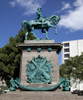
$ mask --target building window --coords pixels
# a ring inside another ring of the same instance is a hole
[[[69,43],[64,43],[64,47],[69,47]]]
[[[69,54],[64,54],[65,59],[66,58],[69,58]]]
[[[68,49],[64,49],[64,52],[69,52],[69,47]]]
[[[65,64],[67,61],[68,60],[64,60]]]

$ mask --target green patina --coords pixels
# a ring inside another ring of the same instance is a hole
[[[40,46],[37,48],[38,53],[39,52],[42,50]]]
[[[52,51],[52,47],[48,47],[48,52],[51,52]]]
[[[59,22],[60,18],[59,16],[53,15],[49,17],[43,17],[41,13],[41,8],[38,8],[37,11],[37,16],[38,16],[36,20],[32,20],[28,22],[25,20],[22,22],[22,29],[23,31],[26,27],[27,31],[25,35],[25,40],[27,40],[27,36],[30,31],[35,37],[36,37],[34,33],[34,29],[41,29],[42,33],[46,33],[46,39],[50,39],[48,37],[48,31],[50,27],[55,28],[55,35],[57,33],[56,26],[55,25]],[[40,39],[38,38],[37,38],[38,40]]]
[[[69,91],[69,81],[67,77],[62,84],[59,86],[64,88],[61,90],[65,91]],[[62,82],[63,80],[63,78],[60,78],[60,82]]]
[[[22,90],[23,88],[23,90],[36,91],[45,91],[54,90],[61,86],[62,87],[64,91],[69,91],[69,87],[68,83],[69,85],[69,80],[67,79],[63,79],[61,78],[58,84],[54,85],[55,86],[45,87],[33,87],[25,86],[21,84],[20,83],[18,77],[15,81],[13,78],[13,81],[10,81],[10,89],[9,87],[10,91],[15,91],[17,89],[15,88],[20,88]],[[66,84],[64,86],[63,84],[66,82]],[[11,77],[11,79],[12,79],[12,78]],[[64,90],[64,88],[65,88],[65,89]]]
[[[34,83],[42,83],[40,82],[47,83],[51,83],[52,79],[51,78],[51,72],[52,74],[51,68],[53,67],[51,63],[51,61],[47,61],[46,57],[41,57],[39,54],[38,57],[34,58],[33,56],[33,58],[30,62],[29,60],[27,66],[26,64],[27,68],[26,70],[27,74],[27,79],[28,77],[27,82]]]
[[[31,48],[29,47],[27,47],[27,51],[30,52],[31,50]]]
[[[12,78],[11,77],[10,84],[10,89],[9,87],[10,91],[15,91],[17,87],[18,89],[19,85],[14,82],[16,81]],[[19,79],[17,78],[16,79],[19,83]]]

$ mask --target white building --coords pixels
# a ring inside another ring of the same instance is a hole
[[[66,41],[62,42],[63,46],[62,51],[62,63],[65,63],[66,61],[69,57],[73,57],[77,55],[79,56],[79,54],[80,56],[83,51],[83,39],[80,40]],[[80,91],[80,93],[83,92],[83,81],[78,80],[80,79],[74,80],[74,78],[71,78],[70,83],[70,88],[71,92],[79,91],[78,92]]]
[[[62,63],[65,63],[66,61],[69,57],[73,57],[77,55],[81,55],[81,54],[83,51],[83,39],[79,40],[66,41],[62,42],[63,46],[62,51]]]

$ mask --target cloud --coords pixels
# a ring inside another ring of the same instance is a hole
[[[75,0],[77,1],[73,3],[73,5],[79,7],[81,5],[82,7],[83,3],[83,0]]]
[[[11,1],[10,4],[12,7],[15,7],[16,3],[13,1]]]
[[[83,0],[76,0],[73,4],[73,6],[76,8],[73,10],[68,10],[68,13],[64,15],[61,16],[61,21],[59,22],[59,26],[67,28],[74,31],[81,30],[83,30]]]
[[[25,11],[24,14],[29,15],[29,14],[33,14],[36,13],[36,11],[38,7],[42,7],[43,4],[45,3],[46,0],[14,0],[12,2],[10,2],[13,7],[13,5],[15,6],[15,5],[18,5],[19,7],[21,7],[25,9]],[[14,4],[16,4],[14,5]]]
[[[71,8],[70,4],[68,3],[62,2],[63,6],[61,9],[61,10],[65,10]]]

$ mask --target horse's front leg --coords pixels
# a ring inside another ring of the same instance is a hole
[[[54,25],[55,30],[55,34],[57,34],[57,29]]]
[[[48,40],[49,39],[48,36],[48,29],[46,29],[46,39]]]
[[[55,34],[57,34],[57,30],[55,26],[52,25],[51,27],[55,28]]]

